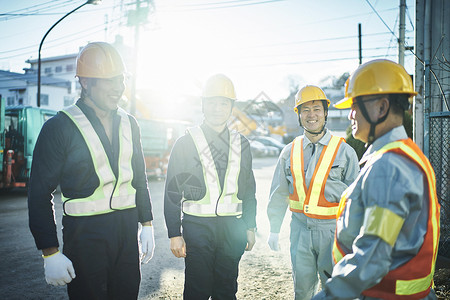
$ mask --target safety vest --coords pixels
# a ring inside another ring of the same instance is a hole
[[[386,145],[375,153],[373,158],[369,159],[367,164],[371,164],[379,157],[387,152],[394,152],[407,157],[417,164],[425,174],[427,178],[429,197],[429,215],[426,234],[425,234],[423,243],[418,253],[409,261],[396,269],[389,271],[387,275],[378,284],[363,292],[365,296],[387,299],[420,299],[426,297],[429,293],[432,286],[435,267],[435,263],[437,255],[440,230],[440,206],[437,199],[435,175],[433,169],[428,160],[415,143],[410,139],[404,139]],[[332,252],[335,263],[341,260],[346,254],[352,252],[344,249],[337,239],[336,234]],[[343,193],[337,216],[339,218],[344,210],[347,199],[347,191]]]
[[[203,175],[206,188],[205,196],[199,200],[188,200],[183,197],[182,202],[182,209],[183,213],[195,216],[202,217],[229,216],[237,216],[242,214],[242,201],[237,197],[238,191],[238,180],[240,172],[241,150],[241,137],[236,131],[230,131],[229,138],[229,148],[227,169],[225,174],[223,190],[222,190],[215,163],[210,148],[201,128],[199,127],[188,128],[188,131],[192,138],[196,147],[199,156],[203,171]]]
[[[133,151],[131,125],[128,115],[123,109],[119,108],[118,112],[121,118],[119,130],[119,165],[118,178],[116,178],[110,166],[108,158],[101,141],[90,122],[78,106],[73,105],[62,111],[72,120],[79,130],[82,135],[89,150],[96,174],[99,180],[99,185],[90,196],[83,198],[67,198],[62,192],[63,209],[64,215],[73,216],[89,216],[109,213],[116,210],[121,210],[135,207],[135,197],[136,191],[131,184],[133,177],[133,173],[131,161]]]
[[[344,139],[336,136],[331,136],[329,143],[323,149],[315,169],[308,189],[306,187],[304,169],[303,146],[303,137],[297,137],[293,142],[290,158],[291,166],[291,172],[293,176],[294,184],[293,182],[294,189],[293,194],[289,194],[290,211],[302,213],[310,217],[320,219],[335,219],[339,203],[333,203],[326,200],[324,193],[325,185],[331,168],[338,151],[340,145]]]

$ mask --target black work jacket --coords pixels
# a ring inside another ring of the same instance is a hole
[[[206,190],[203,173],[202,165],[194,142],[190,134],[187,133],[176,141],[171,153],[168,167],[164,198],[164,214],[169,238],[181,235],[181,201],[184,194],[185,199],[200,200],[205,196]],[[241,135],[241,160],[240,171],[238,181],[238,192],[237,196],[242,202],[242,217],[248,228],[256,228],[256,185],[252,168],[252,158],[249,143],[245,137]],[[219,134],[206,125],[204,123],[201,127],[212,154],[222,189],[228,163],[229,143],[229,131],[227,127]],[[210,218],[206,217],[196,217],[185,215],[184,218],[197,218],[196,222],[211,222]]]
[[[99,180],[95,171],[90,152],[83,137],[75,124],[65,113],[60,112],[45,123],[40,133],[34,150],[28,195],[29,217],[29,225],[38,249],[42,249],[59,246],[56,231],[56,226],[54,216],[53,194],[57,186],[60,185],[61,191],[67,198],[85,198],[92,194],[99,185]],[[136,204],[138,212],[138,220],[142,223],[153,219],[152,210],[145,169],[145,165],[140,138],[140,132],[136,119],[129,115],[132,132],[133,151],[132,160],[133,176],[132,185],[136,190]],[[110,142],[100,121],[93,110],[80,99],[76,104],[88,118],[99,137],[105,150],[112,169],[117,178],[118,173],[119,145],[119,134],[120,116],[114,115],[112,143]]]

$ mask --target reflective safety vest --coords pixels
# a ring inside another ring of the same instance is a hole
[[[229,148],[227,169],[225,174],[223,191],[222,189],[215,164],[210,148],[201,128],[199,126],[187,129],[192,138],[196,147],[199,156],[203,171],[203,175],[206,188],[205,196],[199,200],[188,200],[183,197],[182,202],[182,209],[183,213],[195,216],[202,217],[229,216],[237,216],[242,214],[242,201],[237,197],[238,191],[238,180],[240,172],[241,152],[241,137],[236,131],[230,131],[229,136]]]
[[[117,180],[111,168],[108,158],[101,141],[91,123],[78,106],[73,105],[61,111],[72,120],[79,130],[82,135],[89,150],[96,174],[99,180],[99,185],[90,196],[83,198],[67,198],[62,192],[63,209],[64,215],[71,216],[90,216],[108,213],[118,210],[128,209],[136,206],[135,201],[136,190],[132,186],[133,173],[131,161],[133,150],[131,126],[127,113],[119,107],[118,112],[121,118],[119,130],[119,160],[118,177]]]
[[[366,296],[387,299],[420,299],[426,297],[429,293],[433,283],[433,278],[435,267],[435,263],[437,255],[440,230],[440,206],[437,199],[435,175],[433,169],[428,160],[415,143],[410,139],[404,139],[387,144],[373,155],[366,164],[370,164],[377,160],[377,158],[387,152],[393,152],[407,157],[417,164],[427,177],[429,196],[429,209],[427,229],[422,246],[417,254],[409,261],[396,269],[389,271],[387,275],[378,284],[361,293]],[[332,252],[335,263],[339,261],[347,254],[351,252],[344,249],[337,239],[336,233]],[[337,217],[339,218],[344,210],[347,199],[347,190],[343,195],[341,200]]]
[[[293,176],[294,184],[293,182],[294,189],[293,194],[289,194],[290,211],[302,213],[310,217],[320,219],[335,219],[339,203],[328,202],[325,197],[324,192],[326,182],[331,168],[338,151],[340,145],[344,139],[336,136],[331,136],[329,143],[323,149],[315,169],[308,189],[306,187],[304,169],[303,146],[303,137],[297,137],[293,142],[290,158],[291,166],[291,172]]]

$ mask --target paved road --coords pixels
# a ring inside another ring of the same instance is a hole
[[[35,247],[34,241],[28,227],[28,221],[26,197],[26,193],[22,191],[15,191],[0,194],[0,299],[67,299],[65,287],[55,287],[47,285],[44,278],[43,262],[39,252]],[[139,299],[164,299],[162,295],[173,293],[173,289],[182,291],[181,285],[184,265],[182,259],[167,259],[171,254],[169,250],[169,243],[163,217],[162,197],[164,181],[152,181],[150,185],[155,218],[155,232],[156,246],[154,258],[146,265],[142,266],[142,282]],[[258,218],[258,242],[262,248],[268,232],[265,210],[272,176],[276,158],[260,158],[254,160],[255,177],[257,178]],[[59,235],[61,235],[61,213],[60,194],[55,194],[56,214]],[[287,243],[286,235],[281,242]],[[165,294],[165,290],[171,291]]]

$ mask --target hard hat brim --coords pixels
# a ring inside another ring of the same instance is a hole
[[[352,107],[354,97],[346,97],[348,98],[343,98],[343,99],[339,101],[335,104],[333,106],[338,109],[347,109]],[[415,92],[405,93],[400,92],[398,93],[391,93],[393,92],[387,93],[383,92],[377,93],[371,93],[359,95],[360,96],[382,95],[387,94],[407,94],[409,97],[409,102],[411,103],[412,98],[418,94],[418,93],[414,91]]]
[[[344,109],[351,108],[351,107],[353,103],[353,98],[351,97],[347,98],[345,98],[339,101],[333,105],[335,108],[340,109]]]

